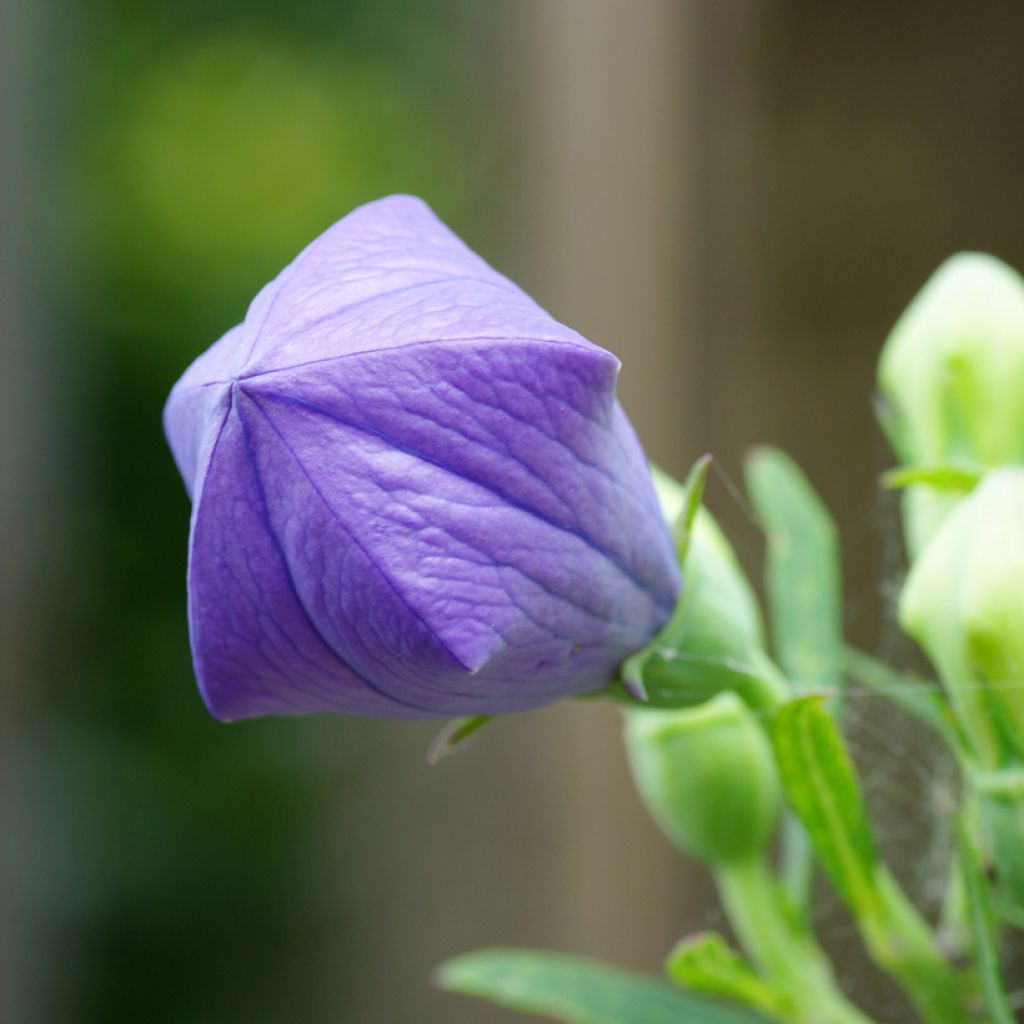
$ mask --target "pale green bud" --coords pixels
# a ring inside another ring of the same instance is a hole
[[[771,744],[752,711],[733,693],[724,693],[696,708],[681,710],[637,709],[626,712],[625,736],[627,750],[636,785],[652,816],[674,844],[710,865],[717,865],[747,860],[759,853],[771,838],[780,808],[780,792]]]
[[[883,401],[879,414],[892,444],[903,464],[916,467],[963,463],[996,466],[1024,461],[1024,280],[1012,269],[992,256],[967,252],[950,258],[929,280],[895,325],[881,353],[877,380]],[[916,555],[929,535],[959,501],[958,495],[915,484],[905,494],[906,525],[911,552]]]
[[[1007,467],[988,471],[974,490],[954,509],[925,546],[906,581],[900,604],[900,623],[927,652],[945,682],[980,765],[993,769],[1024,747],[1024,468]]]

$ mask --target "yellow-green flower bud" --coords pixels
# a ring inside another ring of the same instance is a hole
[[[945,682],[979,763],[986,768],[996,768],[1024,746],[1024,468],[1008,467],[988,471],[975,489],[954,509],[925,546],[906,581],[900,605],[900,622],[927,652]]]
[[[748,860],[762,850],[772,835],[780,808],[780,792],[771,745],[753,712],[733,693],[724,693],[698,707],[684,710],[629,710],[626,714],[625,734],[627,750],[636,785],[652,816],[675,845],[712,866]]]
[[[887,340],[879,362],[878,383],[883,400],[881,414],[889,439],[903,463],[914,467],[956,463],[991,466],[1024,462],[1024,279],[1001,261],[980,253],[963,253],[949,259],[929,280],[898,321]],[[959,501],[959,495],[916,484],[908,489],[904,500],[910,552],[916,555],[929,535]]]

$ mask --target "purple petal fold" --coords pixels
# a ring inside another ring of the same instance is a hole
[[[643,646],[667,619],[675,601],[679,573],[643,453],[614,396],[618,360],[553,319],[468,249],[418,200],[400,195],[361,207],[324,233],[256,297],[245,319],[195,362],[176,385],[165,408],[165,431],[193,502],[188,581],[190,631],[197,677],[209,709],[219,718],[323,712],[411,717],[516,711],[603,686],[624,657]]]

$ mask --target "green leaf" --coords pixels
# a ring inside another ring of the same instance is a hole
[[[785,704],[778,712],[773,729],[777,761],[785,793],[804,826],[818,859],[841,897],[850,908],[873,961],[894,978],[927,1024],[964,1024],[971,1019],[969,1008],[974,985],[974,978],[953,968],[936,942],[930,928],[883,865],[878,861],[857,777],[834,719],[825,706],[825,697],[810,695]]]
[[[837,532],[829,513],[799,468],[787,455],[775,448],[760,448],[749,457],[746,469],[748,494],[767,537],[765,580],[774,653],[788,679],[802,691],[839,685],[842,632],[841,573]]]
[[[987,1016],[991,1024],[1015,1024],[1015,1017],[1009,1005],[1000,969],[996,938],[997,931],[987,885],[976,849],[962,821],[958,821],[957,829],[960,871],[963,882],[975,962],[979,975]]]
[[[442,964],[437,976],[440,986],[449,991],[479,997],[509,1008],[572,1024],[754,1024],[763,1018],[674,989],[658,979],[576,957],[547,952],[506,949],[490,949],[467,954]]]
[[[927,724],[955,749],[961,745],[947,700],[941,690],[931,683],[921,678],[899,672],[880,661],[851,647],[843,649],[843,666],[850,677],[873,691],[897,704],[905,710]]]
[[[680,942],[672,951],[666,961],[666,972],[674,982],[686,988],[726,998],[768,1015],[788,1019],[793,1009],[790,1000],[757,974],[747,961],[730,947],[722,936],[716,933],[709,932],[695,935]]]
[[[803,823],[818,858],[840,894],[855,913],[874,912],[878,904],[875,848],[855,771],[833,717],[825,707],[825,697],[811,695],[791,701],[779,710],[774,723],[773,736],[780,777],[788,800]]]
[[[800,693],[825,687],[838,689],[841,682],[842,612],[841,571],[837,529],[828,511],[798,466],[782,451],[769,447],[757,448],[746,462],[746,488],[766,536],[765,585],[773,652],[790,684]],[[806,836],[796,824],[787,822],[783,828],[781,858],[785,889],[794,914],[801,919],[809,913],[813,867]]]

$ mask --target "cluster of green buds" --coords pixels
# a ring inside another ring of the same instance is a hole
[[[1024,868],[1018,851],[1024,848],[1024,278],[989,255],[961,254],[940,268],[900,319],[886,343],[879,366],[882,421],[903,467],[896,475],[909,483],[904,494],[904,520],[911,567],[900,601],[900,623],[930,657],[947,690],[964,740],[962,753],[971,797],[975,802],[997,873],[1009,899],[1024,908]]]
[[[654,820],[672,843],[710,869],[742,952],[735,952],[719,934],[703,933],[683,939],[666,962],[669,977],[684,988],[737,1001],[769,1018],[800,1024],[871,1024],[839,988],[831,963],[814,935],[809,914],[811,851],[804,829],[783,809],[783,791],[791,805],[801,788],[783,773],[802,778],[809,769],[804,713],[818,720],[809,748],[830,750],[829,765],[845,763],[834,755],[838,734],[824,705],[793,700],[795,692],[818,681],[806,676],[793,684],[767,653],[760,605],[725,536],[700,502],[705,466],[697,465],[685,488],[656,473],[663,512],[673,525],[683,574],[683,595],[671,620],[649,647],[628,661],[623,670],[625,688],[638,700],[625,700],[625,745],[637,789]],[[862,889],[869,892],[869,926],[880,965],[889,966],[889,951],[914,948],[913,969],[923,977],[942,976],[944,969],[921,936],[923,930],[872,865],[866,865]],[[845,817],[859,805],[851,775],[840,773],[811,788],[841,794]],[[774,493],[797,482],[796,469],[779,466],[777,453],[769,458]],[[898,937],[892,942],[894,904],[902,915]],[[786,750],[797,731],[802,737],[796,757]],[[780,835],[780,863],[776,867],[773,849],[777,831]],[[960,999],[954,988],[947,1001],[955,1009]],[[829,723],[823,748],[820,721]],[[928,1015],[929,1020],[946,1021],[942,1013]],[[797,795],[798,814],[807,811]]]

